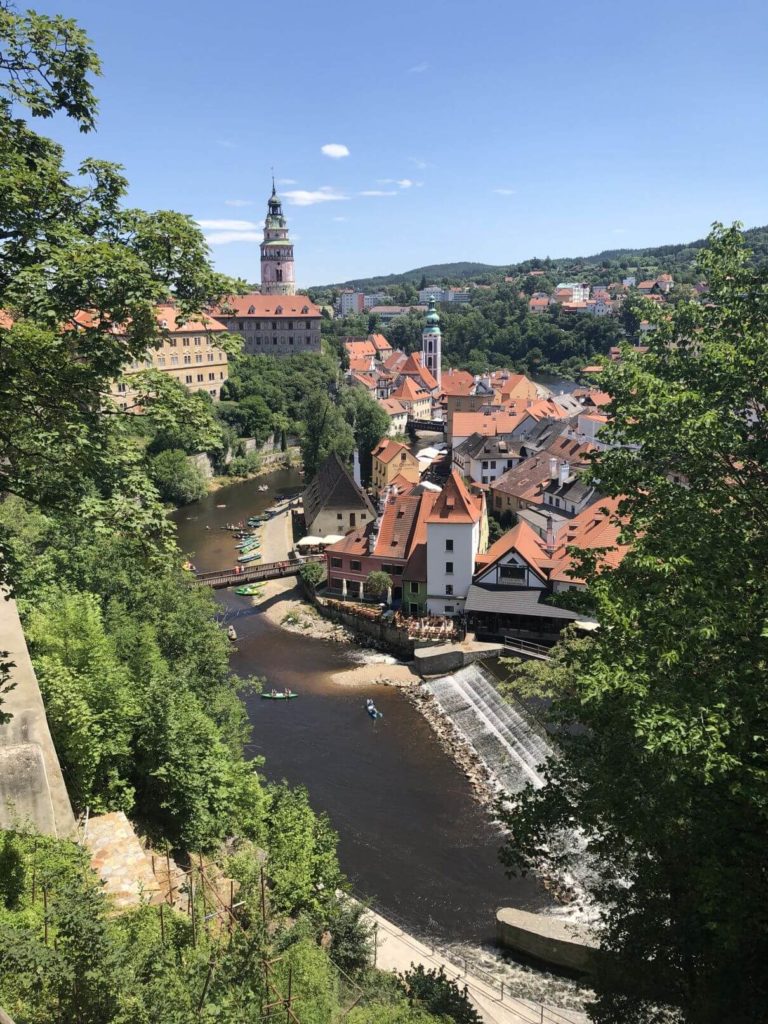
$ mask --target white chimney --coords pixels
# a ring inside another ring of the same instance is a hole
[[[556,457],[549,457],[549,474],[550,480],[554,480],[558,479],[558,462]]]
[[[554,537],[554,529],[552,516],[548,514],[546,525],[546,536],[545,545],[547,553],[551,555],[553,553],[555,544]]]
[[[563,461],[560,466],[559,477],[559,481],[561,486],[568,482],[570,475],[570,465],[568,461]]]
[[[361,487],[361,479],[359,455],[358,449],[355,447],[353,454],[353,478],[358,487]]]

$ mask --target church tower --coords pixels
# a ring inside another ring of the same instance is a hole
[[[295,289],[293,243],[289,239],[286,219],[283,214],[281,202],[276,191],[273,177],[273,190],[268,202],[268,209],[264,229],[264,237],[260,247],[261,251],[261,294],[294,295]]]
[[[441,384],[441,342],[440,317],[436,310],[434,296],[429,300],[429,307],[426,317],[426,323],[422,333],[422,365],[429,369],[439,385]]]

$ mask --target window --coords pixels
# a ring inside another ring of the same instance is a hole
[[[454,562],[445,562],[445,574],[453,574],[454,570]]]
[[[179,361],[179,359],[178,355],[172,355],[171,358],[171,365],[178,365]]]
[[[361,561],[357,560],[352,560],[350,563],[350,569],[357,572],[361,571]]]
[[[526,571],[524,567],[513,565],[505,565],[500,567],[499,573],[500,579],[507,580],[525,580],[526,576]]]
[[[190,343],[190,339],[188,338],[184,338],[182,343],[184,347],[189,347]]]
[[[454,548],[454,543],[453,539],[446,539],[445,544],[445,550],[448,552],[453,552]]]
[[[217,393],[216,389],[210,389],[209,393],[210,393],[212,397],[216,398],[217,397]]]
[[[343,514],[341,513],[337,513],[337,520],[340,521],[343,519]]]
[[[211,381],[215,380],[215,373],[209,373],[208,376],[209,381]]]
[[[164,367],[166,364],[166,358],[163,356],[159,356],[157,360],[158,364],[158,366],[160,366]]]
[[[496,460],[492,460],[490,463],[490,468],[492,469],[496,469]]]
[[[453,585],[446,585],[445,590],[446,597],[447,596],[452,596],[453,594]]]
[[[183,356],[183,361],[185,365],[187,365],[191,363],[191,357],[188,353]]]
[[[444,609],[445,614],[452,614],[455,610],[453,605],[446,605],[445,604]]]
[[[168,342],[169,346],[174,348],[177,347],[177,339],[173,338],[172,338],[168,340]]]
[[[361,513],[360,516],[361,521],[363,521],[367,519],[367,514],[365,513]]]
[[[199,337],[195,337],[194,340],[194,344],[197,348],[201,346],[201,338]]]
[[[120,383],[117,385],[117,389],[120,394],[125,394],[127,389],[127,387],[125,383]]]
[[[196,354],[195,357],[195,362],[199,364],[200,363],[202,363],[202,354]]]
[[[185,377],[185,381],[188,385],[192,383],[192,375],[186,375]]]
[[[495,497],[495,507],[497,508],[501,508],[502,506],[502,500],[501,496],[497,495]]]
[[[294,344],[294,340],[293,336],[290,336],[289,339],[289,344],[292,345]]]
[[[197,380],[198,382],[202,382],[204,379],[204,375],[202,374],[197,374]]]
[[[334,568],[342,568],[342,559],[338,557],[331,557],[331,566]]]
[[[213,352],[209,352],[208,355],[208,360],[209,362],[213,362],[215,360],[215,356]]]
[[[410,582],[410,594],[418,594],[419,590],[419,582]]]
[[[273,321],[271,323],[271,328],[273,331],[277,329],[277,322]]]

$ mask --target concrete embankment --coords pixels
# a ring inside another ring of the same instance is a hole
[[[0,652],[7,652],[3,659],[12,663],[10,678],[13,688],[2,697],[1,711],[12,716],[8,723],[0,726],[0,829],[29,826],[44,834],[61,837],[73,836],[75,821],[57,755],[49,729],[43,702],[14,599],[0,599]]]
[[[547,964],[588,974],[594,972],[599,954],[599,943],[594,933],[584,925],[547,916],[505,907],[497,912],[497,940],[503,947],[525,955]]]
[[[482,978],[466,965],[460,966],[439,949],[420,941],[374,911],[367,911],[366,916],[374,928],[376,941],[376,966],[382,970],[403,973],[413,965],[422,965],[428,970],[443,968],[447,976],[462,988],[466,985],[468,996],[482,1018],[488,1024],[586,1024],[587,1016],[581,1012],[517,997],[494,978]]]

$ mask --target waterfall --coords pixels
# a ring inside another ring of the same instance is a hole
[[[449,676],[441,677],[424,685],[434,695],[442,710],[494,775],[504,790],[513,793],[520,791],[527,782],[538,788],[544,784],[539,768],[552,752],[551,747],[527,722],[523,714],[502,699],[484,670],[476,664],[472,664]]]

